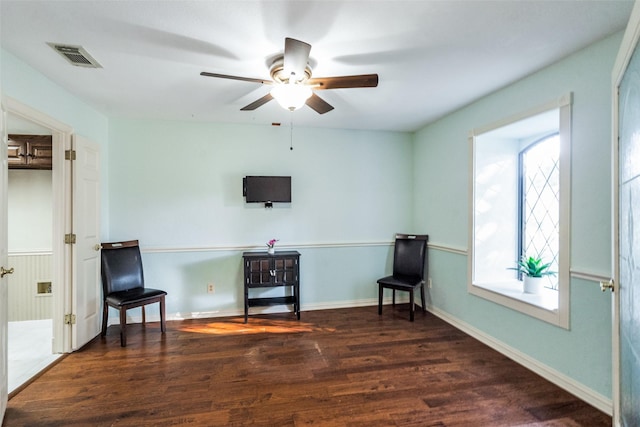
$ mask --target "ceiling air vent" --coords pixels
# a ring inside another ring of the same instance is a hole
[[[75,66],[94,68],[103,68],[82,46],[65,45],[53,43],[46,43],[50,46],[66,59],[70,63]]]

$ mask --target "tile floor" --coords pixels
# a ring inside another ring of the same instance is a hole
[[[62,355],[52,353],[52,319],[47,320],[39,320],[12,322],[8,322],[8,392],[10,393],[57,359]]]

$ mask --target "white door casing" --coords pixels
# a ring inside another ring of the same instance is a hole
[[[72,312],[75,316],[76,321],[72,328],[72,349],[76,351],[100,333],[101,305],[100,254],[99,248],[100,240],[100,149],[99,145],[80,136],[74,134],[73,141],[76,159],[71,162],[72,177],[73,232],[76,236],[76,242],[73,246],[72,277]]]
[[[4,108],[0,108],[0,193],[3,197],[0,197],[0,266],[5,269],[10,270],[10,268],[7,264],[8,258],[8,222],[7,215],[8,211],[7,200],[8,160],[6,122],[6,115]],[[7,276],[0,278],[0,426],[3,421],[8,399],[8,319],[7,315],[8,309],[8,281]]]

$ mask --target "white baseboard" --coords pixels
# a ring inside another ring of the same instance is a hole
[[[240,316],[244,316],[244,311],[236,309],[228,309],[224,310],[193,312],[187,312],[167,313],[166,320],[181,320]],[[377,306],[378,302],[377,298],[366,299],[308,304],[302,305],[302,312],[307,311],[324,310],[346,308],[369,306]],[[281,306],[259,307],[252,307],[249,314],[285,313],[291,311],[290,306],[283,305]],[[142,319],[141,314],[137,316],[127,316],[127,323],[141,323]],[[151,314],[146,316],[148,322],[156,322],[160,320],[159,314]],[[116,315],[108,318],[108,325],[115,325],[119,324],[119,319]],[[397,295],[396,300],[397,304],[409,302],[409,298],[405,296]],[[383,298],[383,305],[391,304],[392,298]]]
[[[600,394],[558,371],[548,366],[457,318],[432,306],[427,306],[428,311],[456,328],[462,331],[542,377],[612,417],[613,411],[613,403],[611,399]],[[309,311],[369,306],[376,307],[378,302],[377,298],[309,304],[303,304],[302,311]],[[167,320],[178,320],[243,316],[244,310],[231,309],[225,310],[167,314]],[[274,306],[270,307],[251,308],[250,314],[278,313],[291,311],[288,306]],[[138,323],[142,321],[141,316],[127,318],[127,323]],[[147,315],[147,320],[152,322],[159,321],[159,315]],[[109,318],[109,324],[119,324],[118,317]],[[408,298],[398,297],[396,303],[408,302]],[[383,302],[386,305],[391,303],[391,298],[385,298]],[[371,310],[373,314],[377,314],[375,310]],[[302,318],[304,321],[304,312]]]
[[[556,385],[572,394],[610,416],[613,414],[613,401],[558,371],[483,332],[467,323],[450,315],[434,307],[428,306],[427,310],[436,316],[495,350]]]

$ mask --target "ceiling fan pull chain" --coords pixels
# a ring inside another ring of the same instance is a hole
[[[290,114],[290,151],[293,151],[293,111],[291,111]]]

